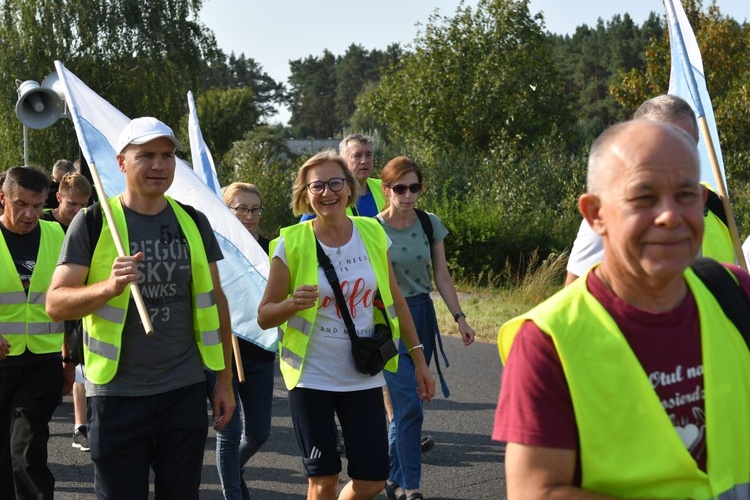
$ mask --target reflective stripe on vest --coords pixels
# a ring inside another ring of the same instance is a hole
[[[200,233],[193,219],[171,197],[165,197],[172,208],[188,244],[192,277],[192,290],[194,337],[204,364],[211,370],[222,370],[224,366],[219,317],[214,294],[212,276]],[[115,376],[119,362],[123,329],[130,297],[130,290],[128,286],[123,293],[109,301],[83,320],[85,338],[84,351],[88,379],[97,384],[106,384]],[[108,279],[113,261],[118,255],[109,231],[109,221],[104,217],[102,232],[93,253],[87,284],[95,283]],[[125,249],[129,247],[127,226],[119,195],[108,200]]]
[[[10,305],[25,304],[27,296],[25,292],[21,291],[15,291],[13,292],[8,292],[0,293],[0,305]]]
[[[0,281],[0,331],[11,346],[9,356],[21,355],[26,350],[36,354],[43,354],[60,352],[62,347],[64,326],[63,322],[51,320],[45,310],[46,295],[62,244],[65,235],[59,223],[39,220],[40,236],[36,259],[27,294],[18,276],[18,272],[4,237],[0,234],[0,271],[3,277]]]
[[[280,367],[287,389],[293,389],[299,381],[303,368],[308,344],[317,313],[317,307],[312,307],[298,312],[281,326],[281,333],[279,337]],[[351,217],[362,239],[378,285],[379,290],[389,318],[394,339],[398,346],[399,336],[399,325],[391,292],[387,252],[387,238],[381,225],[373,219],[364,217]],[[318,266],[314,234],[311,220],[281,229],[281,234],[284,238],[288,267],[291,279],[290,290],[294,289],[301,284],[318,284]],[[394,373],[397,369],[398,355],[389,361],[385,368]]]
[[[49,321],[51,322],[37,323],[11,322],[0,322],[0,331],[2,331],[4,335],[31,335],[29,336],[56,334],[64,329],[64,323],[61,321],[57,322]]]
[[[707,455],[707,473],[702,472],[688,451],[653,388],[647,375],[611,316],[587,289],[586,275],[527,313],[502,325],[498,340],[503,360],[507,360],[515,336],[524,321],[531,320],[553,339],[570,390],[579,436],[583,488],[611,496],[627,498],[749,498],[736,493],[747,492],[746,485],[750,480],[750,353],[742,337],[703,284],[689,268],[683,275],[696,301],[700,322],[704,382]]]

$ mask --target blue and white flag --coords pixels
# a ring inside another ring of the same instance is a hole
[[[241,338],[251,341],[262,347],[275,352],[277,347],[277,329],[263,331],[256,325],[257,306],[261,298],[267,279],[267,271],[261,283],[258,275],[247,276],[252,268],[244,258],[241,250],[221,234],[215,233],[224,254],[225,258],[218,263],[223,288],[228,298],[234,333]],[[237,220],[230,210],[224,206],[220,185],[211,153],[203,138],[192,92],[190,90],[187,95],[189,108],[189,118],[188,122],[190,146],[194,172],[221,201],[223,209],[223,216]],[[254,238],[250,235],[254,248],[254,254],[261,257],[267,265],[268,257]],[[245,281],[250,278],[256,285],[255,289],[248,289]],[[246,328],[241,326],[249,321],[256,326],[248,332]],[[248,311],[248,304],[252,306],[252,311]],[[242,230],[249,234],[241,223]],[[248,312],[252,312],[252,317],[248,317]],[[256,292],[250,296],[249,292]]]
[[[212,155],[203,138],[199,123],[196,107],[192,91],[188,91],[187,95],[189,108],[189,136],[192,162],[194,171],[202,178],[206,185],[220,197],[222,196],[221,189]]]
[[[222,286],[229,302],[233,333],[270,351],[276,351],[277,339],[276,329],[264,331],[257,324],[257,307],[266,284],[269,270],[268,257],[238,219],[231,214],[222,201],[186,163],[178,158],[173,182],[166,194],[203,212],[211,224],[225,258],[219,262]],[[64,89],[67,104],[76,132],[82,153],[88,163],[95,165],[108,198],[125,190],[125,177],[119,170],[114,146],[122,129],[131,120],[89,88],[59,61],[55,61],[56,70]]]
[[[693,31],[680,1],[664,0],[667,16],[671,49],[671,68],[669,88],[668,93],[682,98],[691,104],[698,118],[705,117],[721,174],[723,184],[726,189],[726,177],[716,124],[710,96],[707,89],[701,54]],[[701,181],[708,183],[716,193],[720,192],[717,181],[713,173],[706,144],[706,138],[702,138],[698,144],[701,166]]]

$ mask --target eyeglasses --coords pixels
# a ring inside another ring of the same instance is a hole
[[[245,218],[248,214],[252,214],[255,218],[256,217],[264,213],[263,207],[250,208],[245,206],[240,205],[235,207],[228,206],[228,208],[234,211],[238,215]]]
[[[342,190],[346,184],[346,180],[343,178],[339,178],[335,177],[330,179],[326,182],[322,181],[314,181],[307,184],[306,186],[312,194],[317,195],[322,194],[325,190],[326,184],[332,192],[338,192]]]
[[[387,186],[396,193],[400,195],[404,195],[408,189],[413,194],[419,193],[422,189],[422,183],[414,183],[410,185],[399,184]]]

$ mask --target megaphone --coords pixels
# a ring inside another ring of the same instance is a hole
[[[19,120],[28,128],[37,129],[47,128],[56,122],[64,112],[64,100],[53,87],[58,81],[57,74],[53,73],[46,78],[43,86],[33,80],[19,82],[18,91],[19,98],[16,105],[16,114]]]

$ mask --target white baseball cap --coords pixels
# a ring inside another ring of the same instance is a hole
[[[161,137],[165,137],[171,140],[177,150],[184,150],[182,144],[175,136],[171,128],[156,118],[150,117],[142,117],[140,118],[132,119],[122,131],[119,136],[117,144],[117,154],[121,154],[126,147],[131,144],[140,145]]]

